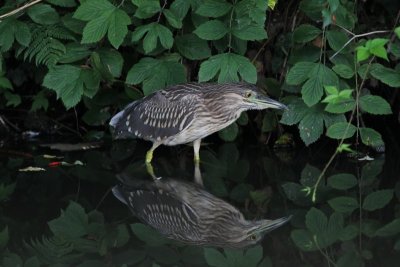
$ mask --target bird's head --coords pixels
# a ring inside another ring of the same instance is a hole
[[[251,84],[245,83],[236,83],[231,85],[229,89],[225,91],[225,96],[231,99],[231,103],[236,103],[241,109],[248,110],[260,110],[269,108],[276,109],[287,109],[287,106],[277,101],[270,98],[264,93],[256,86]]]
[[[236,227],[234,226],[230,226],[230,231],[229,240],[225,240],[226,242],[225,246],[236,248],[243,248],[257,244],[262,240],[265,234],[281,226],[290,220],[291,216],[285,217],[274,220],[267,220],[247,221],[243,221],[241,225]]]

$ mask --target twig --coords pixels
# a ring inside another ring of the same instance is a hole
[[[228,48],[230,54],[231,50],[232,46],[231,47],[232,39],[232,23],[234,11],[234,9],[233,7],[230,14],[229,29],[230,30],[229,35]],[[233,4],[235,5],[236,4],[236,0],[235,0]]]
[[[336,56],[345,48],[351,43],[354,39],[371,35],[376,34],[384,33],[388,33],[392,31],[384,30],[380,30],[382,31],[376,31],[360,34],[357,35],[353,33],[350,33],[353,35],[342,47],[329,58],[331,60]]]
[[[164,3],[158,16],[157,23],[160,21],[162,13],[167,3],[167,0],[164,0]]]
[[[20,7],[5,14],[1,15],[0,16],[0,22],[3,19],[13,15],[17,13],[34,5],[42,1],[43,0],[35,0],[31,2],[26,4],[26,5]]]

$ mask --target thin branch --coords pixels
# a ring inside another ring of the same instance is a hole
[[[164,3],[158,16],[157,23],[160,21],[162,13],[165,8],[165,7],[167,4],[167,0],[164,0]]]
[[[232,8],[230,15],[229,28],[230,32],[229,33],[229,39],[228,44],[229,54],[231,51],[231,47],[232,49],[231,45],[232,39],[232,23],[234,11],[234,8]],[[236,0],[234,1],[234,5],[236,4]]]
[[[384,30],[379,30],[381,31],[376,31],[360,34],[356,35],[353,33],[350,34],[354,35],[335,53],[329,58],[331,60],[336,56],[345,48],[351,43],[354,39],[371,35],[375,34],[388,33],[392,31]]]
[[[0,16],[0,22],[3,19],[13,15],[30,7],[42,1],[43,0],[35,0],[31,2],[30,2],[25,5],[20,7],[5,14],[1,15]]]

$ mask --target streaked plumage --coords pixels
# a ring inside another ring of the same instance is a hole
[[[164,90],[158,91],[130,104],[123,110],[114,116],[110,122],[115,138],[140,138],[153,142],[153,147],[147,157],[147,162],[151,161],[152,151],[161,144],[168,145],[175,145],[194,142],[195,156],[198,156],[198,149],[201,139],[228,126],[236,120],[243,111],[254,109],[275,108],[286,108],[283,104],[268,98],[255,86],[247,83],[217,84],[207,83],[190,83],[172,86]]]
[[[258,243],[266,233],[286,223],[291,217],[286,217],[275,220],[258,220],[254,221],[246,220],[241,212],[229,203],[210,194],[197,184],[171,179],[164,178],[152,182],[135,180],[124,177],[124,183],[113,188],[113,192],[116,197],[128,206],[135,216],[158,231],[166,237],[186,243],[196,245],[208,245],[222,247],[244,247]]]

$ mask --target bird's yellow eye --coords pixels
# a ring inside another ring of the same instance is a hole
[[[247,91],[244,96],[246,97],[244,98],[248,98],[252,96],[252,92],[251,91]]]

